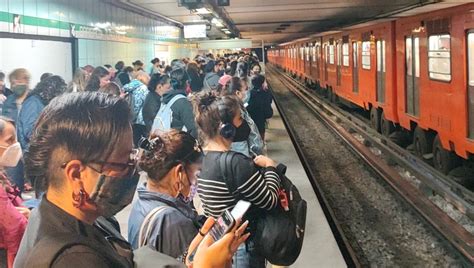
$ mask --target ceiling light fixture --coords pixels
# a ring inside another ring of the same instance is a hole
[[[210,9],[206,8],[199,8],[191,10],[192,13],[197,14],[210,14],[213,12]]]

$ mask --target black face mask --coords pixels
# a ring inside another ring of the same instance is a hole
[[[243,120],[242,124],[237,128],[236,127],[236,132],[234,138],[233,136],[233,141],[236,142],[246,141],[248,138],[251,130],[249,125],[248,125],[247,121]]]
[[[224,75],[225,71],[226,70],[219,70],[217,73],[217,75],[222,76]]]

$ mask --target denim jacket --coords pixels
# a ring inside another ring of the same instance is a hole
[[[253,120],[250,116],[245,108],[241,108],[241,113],[242,117],[248,124],[251,130],[249,136],[246,141],[236,142],[231,143],[231,150],[237,152],[242,153],[248,157],[252,157],[251,153],[257,155],[261,155],[263,150],[264,145],[260,135],[257,127]]]
[[[35,125],[36,121],[41,113],[45,106],[42,101],[38,95],[32,95],[27,97],[23,103],[17,121],[17,131],[18,139],[22,148],[25,152],[28,149],[31,135]]]
[[[168,207],[160,213],[154,222],[154,226],[148,239],[148,245],[155,250],[176,258],[181,257],[187,249],[190,243],[194,238],[198,232],[199,228],[196,223],[198,220],[198,215],[191,206],[178,199],[165,194],[149,191],[145,184],[137,188],[138,199],[133,202],[132,209],[129,217],[128,226],[128,238],[130,243],[134,249],[138,248],[140,228],[146,216],[154,209],[161,206]]]

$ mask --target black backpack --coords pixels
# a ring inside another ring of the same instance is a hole
[[[256,227],[253,231],[253,239],[258,253],[274,265],[288,266],[294,263],[300,254],[304,238],[307,209],[306,201],[302,199],[297,188],[294,185],[286,176],[286,166],[280,163],[277,167],[277,172],[281,180],[280,189],[284,189],[288,198],[288,206],[289,210],[286,212],[279,202],[276,208],[261,214],[256,221]],[[232,181],[232,158],[237,153],[228,151],[220,156],[220,168],[226,184],[229,189],[237,200],[243,199],[242,194],[238,192],[238,185],[234,185]]]

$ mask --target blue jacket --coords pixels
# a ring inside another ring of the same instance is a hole
[[[18,108],[16,102],[17,98],[15,94],[12,94],[8,96],[3,105],[2,110],[2,115],[7,117],[15,121],[16,123],[18,116]]]
[[[21,147],[23,151],[27,151],[29,144],[31,135],[36,123],[38,118],[45,106],[41,99],[38,95],[29,95],[25,100],[22,105],[22,107],[18,116],[17,123],[17,134]]]
[[[147,86],[140,81],[135,79],[123,87],[124,91],[132,95],[132,100],[131,108],[133,115],[133,124],[146,125],[143,116],[142,110],[146,97],[149,93]]]
[[[128,224],[128,238],[130,243],[135,250],[138,246],[140,228],[146,216],[155,208],[162,206],[167,206],[167,208],[159,213],[156,219],[148,241],[148,245],[155,250],[178,259],[182,256],[198,232],[198,215],[191,206],[186,204],[179,199],[161,193],[148,191],[145,184],[137,188],[138,199],[133,202]]]

